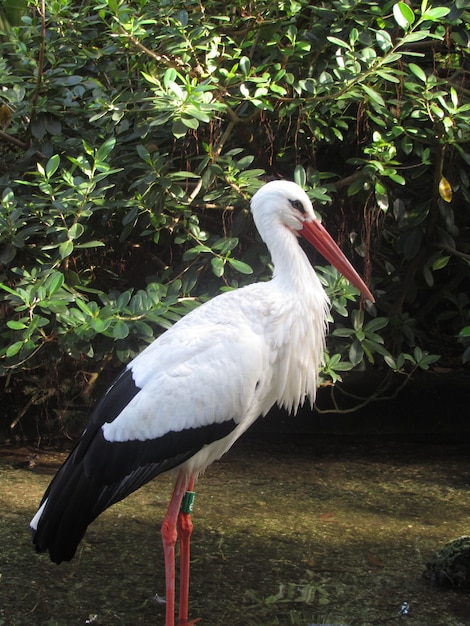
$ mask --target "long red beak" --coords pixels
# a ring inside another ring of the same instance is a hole
[[[375,299],[369,289],[328,232],[317,219],[311,222],[304,222],[304,226],[302,230],[297,232],[302,236],[310,243],[344,276],[371,302],[375,302]]]

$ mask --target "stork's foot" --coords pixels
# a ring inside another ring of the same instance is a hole
[[[202,620],[202,618],[196,618],[190,621],[184,620],[183,622],[182,620],[178,621],[178,626],[193,626]]]

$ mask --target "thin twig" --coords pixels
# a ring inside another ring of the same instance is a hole
[[[440,249],[454,256],[470,261],[470,255],[442,244],[436,243],[432,247]]]
[[[391,370],[387,373],[375,392],[370,396],[366,398],[352,394],[343,389],[339,386],[331,386],[331,398],[334,408],[330,409],[322,409],[315,403],[314,407],[316,413],[321,414],[339,413],[344,414],[353,413],[367,406],[373,402],[388,401],[396,398],[404,387],[408,384],[417,368],[418,367],[414,367],[411,372],[407,374],[405,379],[395,390],[391,395],[380,395],[390,386]],[[347,397],[359,400],[359,402],[352,407],[341,409],[335,396],[337,390]]]
[[[173,60],[165,55],[161,55],[155,52],[147,47],[143,44],[135,37],[129,33],[122,27],[120,29],[121,33],[129,39],[136,47],[155,60],[162,63],[166,66],[176,68],[187,68],[188,66],[181,59],[177,58]]]

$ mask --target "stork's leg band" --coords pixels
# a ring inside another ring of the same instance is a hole
[[[180,510],[181,513],[186,513],[190,514],[192,513],[195,496],[195,492],[193,491],[186,491],[183,497]]]

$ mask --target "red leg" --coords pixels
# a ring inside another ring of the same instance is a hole
[[[175,546],[177,538],[177,532],[176,525],[182,501],[187,485],[187,481],[178,477],[166,515],[163,521],[161,530],[164,552],[165,568],[166,590],[166,626],[174,626],[175,598]]]
[[[190,539],[193,527],[191,517],[191,513],[194,496],[194,478],[190,478],[180,511],[178,517],[178,527],[180,543],[180,592],[179,615],[178,626],[189,626],[188,620],[189,602],[190,555]]]

